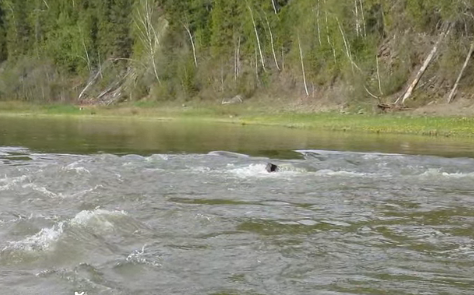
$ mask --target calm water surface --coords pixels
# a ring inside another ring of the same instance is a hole
[[[474,294],[474,151],[470,140],[348,134],[249,126],[124,120],[0,118],[0,293],[18,295],[41,294],[213,294]],[[265,164],[270,161],[281,166],[280,173],[266,173]]]

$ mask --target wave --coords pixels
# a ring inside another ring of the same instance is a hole
[[[60,193],[58,194],[51,191],[46,188],[46,187],[38,185],[33,183],[29,183],[22,186],[22,188],[29,188],[34,191],[41,193],[46,196],[54,198],[58,197],[59,198],[63,198],[64,196]]]
[[[281,176],[283,172],[273,173],[269,173],[266,169],[266,164],[251,164],[247,166],[233,168],[236,166],[233,164],[228,164],[228,168],[230,168],[230,170],[225,171],[240,178],[257,177],[277,177]],[[287,174],[289,173],[284,173]]]
[[[241,178],[256,177],[276,177],[295,176],[304,174],[308,174],[316,176],[334,176],[357,177],[366,177],[374,175],[370,173],[357,172],[341,170],[337,171],[329,169],[324,169],[318,170],[313,167],[309,168],[304,167],[300,167],[290,164],[284,163],[282,164],[278,164],[278,172],[272,173],[267,172],[266,168],[266,164],[251,164],[247,166],[237,167],[233,164],[228,164],[227,167],[231,169],[226,171],[226,172],[234,175]]]
[[[142,245],[144,246],[139,250],[135,250],[126,257],[125,260],[118,263],[118,266],[124,266],[128,264],[137,265],[147,265],[156,267],[161,266],[161,265],[157,259],[156,261],[156,256],[151,253],[147,253],[146,249],[146,245]]]
[[[154,154],[150,156],[145,158],[147,162],[164,161],[168,161],[169,159],[169,155],[163,154]]]
[[[403,154],[393,153],[370,152],[361,152],[343,151],[321,150],[314,150],[311,149],[307,150],[295,150],[295,152],[300,153],[304,156],[316,157],[326,155],[360,155],[368,157],[392,156],[404,156]]]
[[[440,168],[431,168],[420,174],[421,177],[440,177],[456,179],[463,178],[474,178],[474,172],[465,172],[467,173],[457,172],[451,173],[442,171]]]
[[[0,252],[1,260],[5,263],[16,263],[31,259],[38,259],[46,254],[50,254],[54,255],[55,251],[64,252],[83,252],[89,248],[91,249],[110,248],[107,241],[107,236],[118,235],[128,235],[137,233],[140,230],[147,230],[146,226],[129,216],[127,212],[123,211],[110,211],[102,209],[86,210],[80,212],[70,219],[58,222],[52,226],[47,228],[43,228],[37,233],[33,235],[17,241],[8,241]]]
[[[11,242],[13,241],[8,242],[8,245],[4,247],[1,251],[2,253],[13,250],[17,251],[30,252],[39,252],[46,251],[52,248],[54,244],[60,237],[64,231],[64,224],[65,223],[61,222],[56,225],[50,228],[43,228],[36,234],[19,241]]]
[[[266,169],[266,163],[264,164],[251,164],[247,166],[237,167],[233,164],[228,164],[226,168],[230,168],[226,172],[242,178],[255,177],[276,177],[289,176],[296,175],[309,172],[307,169],[294,166],[290,164],[278,164],[278,172],[274,173],[269,173]]]
[[[19,153],[24,154],[30,153],[30,150],[24,147],[7,146],[4,146],[0,147],[0,154],[15,154]]]
[[[0,191],[4,191],[12,189],[17,185],[20,184],[29,179],[29,176],[27,175],[21,175],[23,176],[13,177],[9,177],[5,176],[5,178],[1,178],[0,181]]]
[[[236,153],[237,152],[221,151],[212,151],[207,154],[208,155],[217,156],[221,156],[231,158],[249,158],[250,156],[246,154]]]
[[[113,232],[117,223],[119,223],[122,217],[128,217],[128,213],[124,211],[110,211],[102,209],[96,209],[92,211],[86,210],[80,212],[73,218],[69,221],[69,225],[76,227],[87,227],[91,231],[97,234],[109,232]]]
[[[339,171],[335,171],[328,169],[322,169],[324,170],[319,170],[315,173],[318,175],[325,176],[337,176],[356,177],[363,177],[372,176],[372,174],[370,173],[357,172],[349,171],[345,171],[343,170]]]
[[[81,160],[74,162],[63,167],[62,170],[67,171],[72,171],[77,173],[78,174],[91,174],[89,170],[82,166],[77,166],[83,161]]]

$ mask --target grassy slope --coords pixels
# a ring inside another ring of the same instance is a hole
[[[384,114],[377,115],[373,114],[342,114],[338,112],[305,112],[304,108],[287,110],[282,105],[269,107],[258,103],[247,103],[240,105],[220,105],[204,103],[186,106],[177,103],[171,104],[152,105],[138,104],[115,107],[81,107],[70,105],[40,105],[15,102],[0,102],[0,115],[9,116],[27,115],[32,116],[72,116],[95,117],[121,117],[158,120],[201,120],[242,124],[253,124],[282,126],[292,128],[302,128],[354,132],[400,134],[410,134],[438,136],[474,137],[474,117],[444,117],[415,115],[408,113]]]

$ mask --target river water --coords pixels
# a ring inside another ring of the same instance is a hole
[[[0,293],[16,295],[42,294],[207,294],[211,295],[240,294],[474,294],[474,154],[471,141],[394,136],[367,136],[261,127],[187,123],[76,119],[0,118]],[[267,173],[264,166],[269,162],[280,165],[280,172]]]

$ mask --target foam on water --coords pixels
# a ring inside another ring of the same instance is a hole
[[[226,157],[231,158],[249,158],[249,155],[239,153],[224,151],[212,151],[207,154],[207,155],[218,156]]]
[[[38,253],[54,249],[55,244],[64,237],[64,235],[71,231],[71,230],[83,228],[87,232],[97,234],[109,233],[115,230],[114,218],[120,218],[129,215],[123,211],[110,211],[101,209],[97,209],[92,211],[86,210],[82,211],[75,215],[71,220],[61,221],[51,227],[41,229],[38,233],[18,241],[9,241],[5,247],[1,251],[3,254],[11,252],[34,252]]]
[[[24,175],[17,177],[8,177],[6,174],[5,177],[0,179],[0,191],[4,191],[12,189],[15,186],[24,182],[24,181],[29,179],[29,176],[25,175]]]
[[[78,174],[91,174],[89,170],[88,171],[85,167],[79,166],[78,166],[82,161],[80,160],[67,165],[68,166],[63,167],[63,170],[66,171],[73,171],[77,173]]]
[[[277,177],[293,175],[300,173],[296,171],[283,171],[275,173],[271,173],[267,172],[266,168],[266,164],[251,164],[247,166],[233,168],[236,166],[232,164],[228,164],[227,167],[231,169],[227,171],[227,172],[240,178],[259,177]]]
[[[419,175],[422,177],[440,177],[456,179],[465,178],[474,178],[474,172],[463,173],[459,172],[455,173],[450,173],[442,171],[440,168],[430,168],[424,172]]]
[[[29,149],[22,147],[4,146],[2,147],[0,147],[0,153],[4,154],[19,153],[28,153],[30,152]]]
[[[117,217],[129,216],[125,211],[110,211],[102,209],[96,209],[92,211],[85,210],[78,213],[74,218],[70,220],[69,224],[72,226],[81,226],[90,227],[92,230],[102,232],[112,232],[114,229],[114,225],[110,219]]]
[[[297,221],[297,225],[298,224],[309,226],[313,226],[318,224],[318,222],[310,219],[303,219],[305,220],[301,220]]]
[[[5,177],[0,179],[0,183],[14,184],[23,182],[29,178],[27,175],[24,175],[16,177],[13,177],[9,178],[6,174]]]
[[[142,250],[135,250],[126,257],[125,261],[126,263],[135,264],[141,264],[148,265],[156,267],[160,266],[159,262],[153,259],[148,258],[147,256],[148,256],[145,250],[146,250],[146,245],[145,245],[140,249]]]
[[[369,173],[355,172],[340,170],[342,171],[335,171],[328,169],[321,169],[323,170],[319,170],[315,173],[318,175],[325,176],[333,176],[352,177],[367,177],[372,175]]]
[[[12,241],[8,242],[8,245],[3,248],[1,252],[3,252],[15,250],[27,252],[39,252],[46,251],[52,249],[56,241],[58,241],[64,231],[64,224],[65,223],[61,222],[56,225],[50,228],[43,228],[36,234],[19,241]]]
[[[59,197],[59,198],[63,198],[63,196],[64,195],[55,193],[47,189],[46,187],[38,185],[34,183],[30,183],[22,186],[22,188],[28,188],[34,191],[35,191],[39,192],[46,196],[54,198]]]
[[[376,157],[385,156],[403,156],[402,154],[392,153],[367,152],[355,152],[343,151],[321,150],[313,150],[309,149],[311,150],[296,150],[294,151],[305,155],[360,155],[367,158],[367,159]]]
[[[165,154],[154,154],[150,156],[145,158],[145,160],[149,162],[162,161],[167,161],[169,160],[169,156]]]
[[[207,167],[200,166],[198,167],[190,167],[191,171],[201,173],[209,173],[211,170],[211,168]]]
[[[369,290],[397,294],[417,287],[417,280],[394,276],[378,280],[388,270],[408,269],[414,272],[440,268],[439,273],[459,280],[443,281],[438,277],[423,281],[422,292],[434,291],[448,294],[469,293],[472,272],[466,265],[474,259],[472,238],[471,179],[474,175],[471,161],[436,157],[414,156],[389,157],[385,154],[362,154],[321,151],[304,159],[265,159],[227,155],[155,155],[143,158],[138,156],[88,155],[83,156],[39,155],[32,161],[25,161],[25,166],[4,165],[0,177],[0,201],[4,211],[0,215],[0,265],[5,268],[0,284],[4,294],[26,284],[18,294],[33,294],[37,291],[50,294],[152,294],[155,289],[165,294],[184,294],[189,289],[201,294],[214,293],[227,283],[240,294],[250,290],[283,294],[310,294],[312,290],[330,288],[337,290]],[[378,285],[357,281],[359,273],[377,278]],[[268,160],[280,167],[277,173],[268,173],[265,168]],[[313,279],[322,276],[335,281],[332,285]],[[274,288],[266,289],[273,281],[281,285]],[[464,280],[466,287],[457,283]]]

